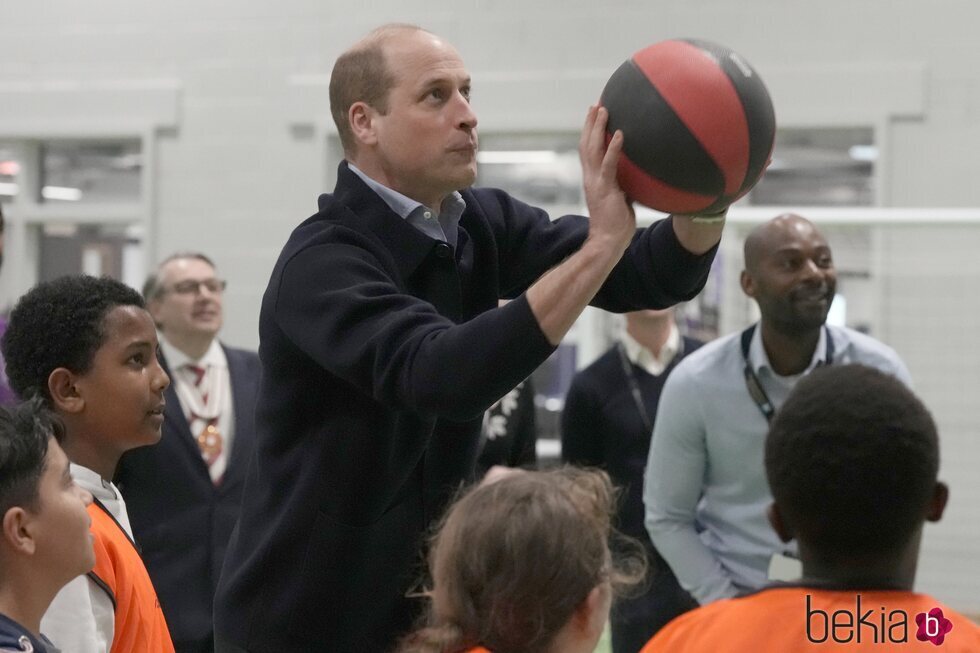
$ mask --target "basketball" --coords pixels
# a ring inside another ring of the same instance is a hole
[[[770,160],[775,134],[775,116],[770,96],[761,78],[745,60],[727,47],[700,40],[676,40],[661,41],[637,52],[613,73],[602,92],[600,103],[608,110],[608,138],[621,129],[624,135],[624,149],[618,165],[618,182],[628,198],[661,212],[678,214],[717,213],[747,193],[758,182]]]

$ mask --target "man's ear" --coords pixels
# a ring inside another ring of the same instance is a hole
[[[949,498],[949,488],[944,482],[937,482],[927,508],[926,520],[932,522],[936,522],[940,521],[942,517]]]
[[[29,513],[19,505],[11,508],[3,515],[2,526],[3,537],[9,547],[18,553],[28,555],[32,555],[36,549],[36,542],[31,532],[30,523],[31,519]]]
[[[68,413],[79,413],[84,407],[84,400],[79,393],[76,383],[77,378],[75,374],[66,368],[60,367],[51,372],[48,378],[48,390],[52,400],[53,407],[58,411]]]
[[[775,503],[771,503],[767,510],[767,518],[776,533],[782,542],[787,543],[794,539],[794,534],[791,528],[781,513],[778,507]]]
[[[372,145],[377,142],[377,137],[375,119],[377,112],[369,105],[363,101],[353,102],[348,112],[348,119],[352,133],[359,144]]]
[[[740,284],[743,291],[748,297],[755,298],[755,287],[754,280],[746,270],[742,270],[740,276]]]

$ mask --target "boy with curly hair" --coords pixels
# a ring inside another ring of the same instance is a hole
[[[71,582],[57,595],[42,621],[42,629],[57,646],[74,653],[172,653],[174,649],[157,596],[133,540],[125,503],[111,480],[121,455],[127,450],[156,443],[160,439],[164,402],[163,393],[170,381],[157,359],[157,334],[140,293],[112,279],[73,275],[38,285],[21,298],[12,312],[2,344],[11,386],[22,397],[41,397],[66,424],[65,448],[74,481],[93,494],[94,502],[89,507],[95,544],[96,561],[93,571]]]

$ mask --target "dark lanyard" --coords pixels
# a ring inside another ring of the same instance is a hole
[[[632,397],[642,420],[645,431],[648,436],[652,433],[653,425],[645,406],[637,378],[634,371],[632,362],[630,361],[624,346],[621,342],[617,344],[617,349],[624,373],[630,386]],[[677,352],[670,363],[672,363],[680,359],[683,355],[684,343],[683,338],[680,338]],[[667,369],[666,366],[664,372],[666,373]]]
[[[769,423],[775,414],[775,408],[761,384],[749,361],[749,351],[752,338],[757,325],[755,323],[741,333],[741,346],[744,362],[744,374],[747,391]],[[834,345],[829,328],[825,326],[826,341],[824,361],[818,362],[818,366],[832,364],[834,353]]]

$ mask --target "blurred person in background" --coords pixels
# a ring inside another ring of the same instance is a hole
[[[678,615],[697,606],[696,601],[682,589],[670,568],[654,547],[644,526],[643,479],[660,395],[668,375],[684,357],[699,348],[703,342],[680,334],[672,308],[625,313],[625,327],[617,343],[598,359],[575,376],[569,389],[561,419],[562,459],[569,464],[601,468],[607,471],[614,483],[623,490],[624,498],[617,511],[617,529],[643,543],[651,564],[646,592],[617,603],[611,615],[613,653],[635,653],[665,624]]]
[[[666,380],[657,413],[644,483],[645,523],[654,544],[682,585],[702,604],[760,588],[770,580],[799,573],[796,543],[781,541],[765,517],[771,496],[763,465],[763,444],[769,423],[798,381],[820,366],[859,363],[880,369],[910,385],[910,373],[895,351],[881,342],[849,328],[825,324],[836,290],[836,272],[830,246],[817,228],[800,215],[783,214],[754,228],[745,240],[741,289],[758,304],[761,320],[745,330],[710,342],[683,360]]]

